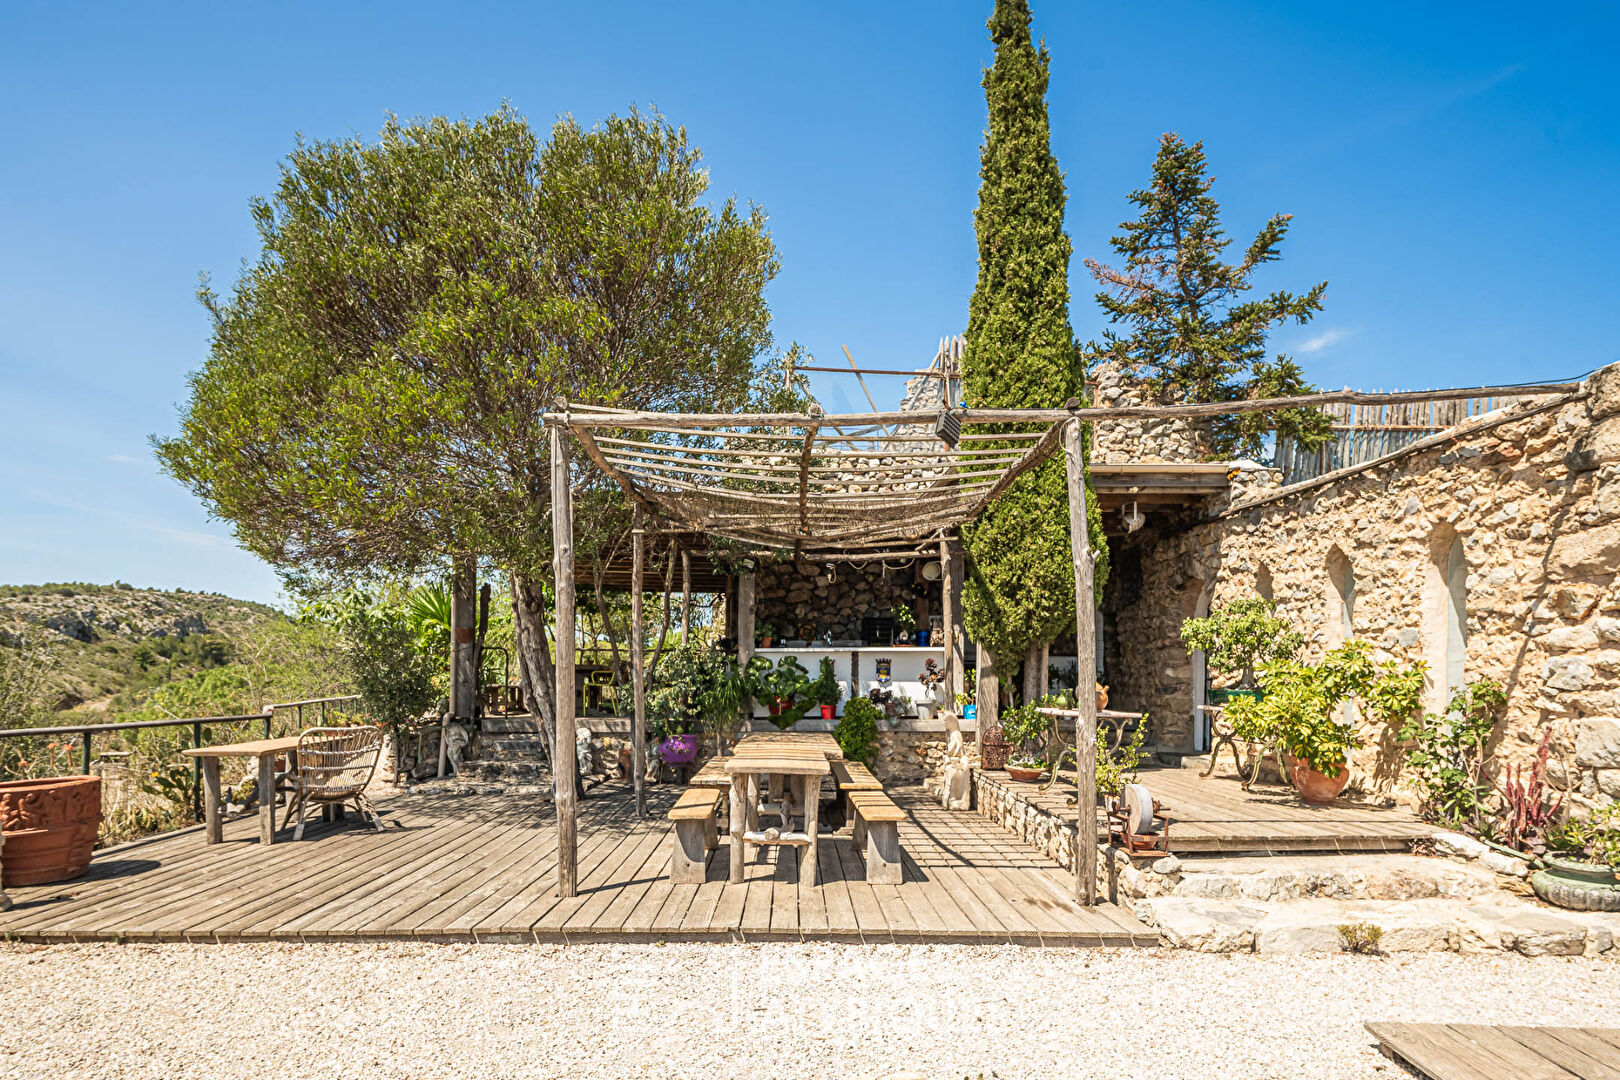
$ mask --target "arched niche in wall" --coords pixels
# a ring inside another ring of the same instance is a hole
[[[1206,656],[1202,650],[1195,650],[1190,654],[1192,676],[1191,699],[1193,710],[1191,727],[1194,752],[1206,752],[1211,744],[1210,728],[1211,716],[1200,707],[1208,704],[1209,681]],[[1189,579],[1186,589],[1197,597],[1190,614],[1193,618],[1203,618],[1209,616],[1214,585],[1214,581],[1203,583],[1195,579]]]
[[[1256,569],[1255,588],[1256,594],[1265,599],[1270,600],[1274,599],[1274,590],[1272,573],[1267,563],[1261,562]]]
[[[1336,544],[1329,548],[1325,561],[1327,607],[1324,623],[1327,647],[1333,648],[1354,637],[1355,580],[1353,567],[1349,558],[1340,546]]]
[[[1432,712],[1443,712],[1450,696],[1466,682],[1467,610],[1467,564],[1462,539],[1451,525],[1443,523],[1431,534],[1428,559],[1424,569],[1423,612],[1423,654],[1429,670],[1426,706]]]

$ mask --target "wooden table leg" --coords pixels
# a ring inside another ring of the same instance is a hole
[[[802,780],[804,815],[804,829],[809,840],[801,863],[800,878],[802,883],[813,887],[817,884],[819,808],[821,777],[806,775]]]
[[[747,775],[744,814],[746,832],[759,832],[759,816],[760,778],[758,774],[751,773]],[[765,854],[763,845],[755,845],[762,860]],[[745,845],[745,855],[747,851],[747,845]]]
[[[745,781],[743,775],[733,775],[731,779],[728,811],[729,817],[730,848],[729,881],[734,884],[741,884],[744,879],[744,866],[745,858],[743,836],[746,815],[743,803],[745,795]]]
[[[274,820],[275,804],[275,753],[260,754],[258,761],[257,789],[259,802],[260,844],[272,844],[274,840],[275,824]]]
[[[206,844],[220,844],[223,839],[223,826],[220,802],[221,798],[220,765],[217,757],[203,757],[202,762],[202,771],[204,786],[204,802],[206,831]]]

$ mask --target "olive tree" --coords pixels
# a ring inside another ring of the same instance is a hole
[[[566,117],[543,140],[510,107],[474,120],[387,120],[378,140],[300,141],[284,163],[274,193],[251,203],[261,248],[228,296],[200,292],[214,325],[209,357],[192,377],[177,436],[154,440],[163,467],[233,525],[239,542],[277,567],[295,586],[442,571],[450,555],[478,555],[510,576],[518,660],[530,709],[549,720],[554,687],[544,582],[549,576],[549,454],[541,418],[560,401],[643,408],[734,408],[747,398],[755,359],[771,345],[763,289],[778,268],[762,209],[708,199],[708,175],[683,129],[635,110],[588,129]],[[577,468],[576,483],[586,492],[602,479]],[[577,519],[584,534],[592,529],[588,497]]]

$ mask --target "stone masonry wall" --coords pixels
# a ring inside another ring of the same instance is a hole
[[[917,617],[919,629],[929,629],[926,615],[940,613],[940,583],[921,580],[911,565],[884,570],[879,564],[858,567],[845,563],[835,563],[836,580],[827,581],[823,563],[786,562],[762,565],[756,572],[756,629],[771,628],[775,634],[796,639],[801,627],[809,627],[816,638],[829,630],[835,639],[859,638],[862,617],[888,615],[895,601],[904,601]]]
[[[1200,461],[1209,457],[1208,423],[1184,418],[1114,420],[1094,425],[1091,459],[1101,464]],[[1138,380],[1125,373],[1117,362],[1101,362],[1091,368],[1098,404],[1108,406],[1147,405],[1165,403],[1150,398],[1147,388]]]
[[[1120,668],[1111,674],[1115,704],[1149,711],[1161,744],[1190,747],[1193,668],[1177,637],[1180,622],[1196,611],[1202,594],[1215,606],[1259,592],[1275,598],[1281,614],[1307,633],[1312,657],[1342,640],[1342,585],[1352,580],[1353,636],[1374,643],[1381,658],[1426,659],[1442,681],[1428,692],[1431,709],[1444,700],[1448,583],[1466,611],[1465,680],[1488,677],[1503,683],[1510,702],[1500,753],[1512,760],[1531,756],[1549,724],[1555,732],[1554,781],[1567,776],[1584,806],[1620,795],[1620,364],[1591,376],[1587,399],[1471,434],[1322,486],[1279,495],[1172,536],[1147,530],[1134,538],[1142,571],[1133,598],[1120,594],[1123,582],[1110,586]],[[1356,781],[1369,790],[1393,791],[1403,756],[1390,733],[1362,722],[1363,745],[1351,760]]]

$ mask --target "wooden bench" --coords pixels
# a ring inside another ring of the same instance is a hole
[[[830,763],[831,771],[838,793],[842,796],[844,816],[846,820],[853,822],[855,817],[853,804],[850,799],[851,793],[860,791],[873,792],[882,792],[882,786],[865,765],[856,761],[837,760]]]
[[[883,791],[852,790],[846,794],[853,809],[853,839],[866,864],[866,881],[870,884],[899,885],[902,880],[901,851],[897,825],[908,817]]]
[[[722,792],[714,788],[689,787],[683,791],[668,816],[675,824],[670,876],[674,884],[701,884],[705,881],[707,853],[718,848],[716,814],[722,799]]]

